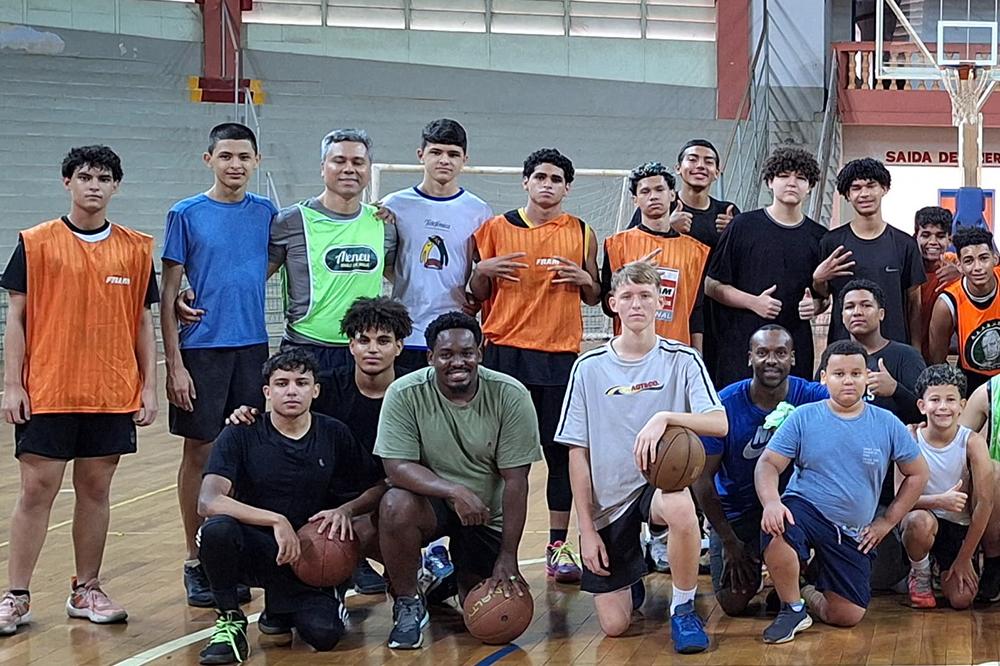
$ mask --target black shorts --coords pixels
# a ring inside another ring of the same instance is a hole
[[[482,580],[491,576],[500,552],[502,540],[502,531],[484,525],[472,526],[463,526],[459,517],[447,502],[441,498],[428,498],[436,517],[437,523],[434,537],[428,543],[445,536],[450,537],[449,552],[459,579],[466,577]]]
[[[951,568],[961,548],[970,526],[960,524],[935,516],[938,526],[936,537],[930,553],[938,565],[940,572],[945,572]]]
[[[412,348],[406,347],[402,351],[394,363],[398,367],[405,368],[410,371],[424,368],[428,366],[428,361],[427,359],[428,351],[425,349]]]
[[[581,590],[595,594],[609,593],[628,588],[643,577],[648,571],[641,539],[641,524],[649,522],[651,504],[656,488],[647,484],[639,497],[630,504],[625,513],[606,526],[598,530],[609,560],[608,565],[609,576],[600,576],[590,571],[585,564],[582,569]],[[651,530],[662,531],[665,527],[650,524]]]
[[[222,430],[226,418],[240,405],[247,405],[263,411],[266,402],[262,392],[263,383],[261,369],[269,354],[267,343],[242,347],[207,349],[182,349],[181,354],[183,362],[193,381],[197,398],[193,401],[194,411],[188,412],[169,404],[169,430],[172,434],[195,440],[213,441]]]
[[[354,367],[354,360],[348,345],[323,345],[291,342],[284,339],[281,343],[282,350],[294,347],[305,350],[313,356],[319,367],[321,376],[331,376],[334,370],[344,367]]]
[[[783,538],[796,552],[801,562],[809,561],[810,549],[814,550],[819,570],[815,588],[821,592],[830,591],[843,597],[852,603],[866,609],[871,599],[871,583],[872,563],[876,555],[874,549],[867,554],[860,552],[857,540],[843,534],[840,529],[825,518],[814,505],[799,497],[792,496],[781,499],[792,514],[795,522],[793,526],[786,521]],[[765,550],[773,537],[761,531],[761,551]]]
[[[15,458],[25,454],[34,454],[48,458],[64,460],[122,455],[136,452],[136,427],[131,413],[121,414],[91,413],[52,413],[33,415],[25,424],[15,425]]]

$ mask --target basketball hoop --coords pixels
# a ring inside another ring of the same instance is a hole
[[[980,67],[970,63],[941,65],[942,81],[951,98],[953,124],[957,127],[967,124],[980,124],[980,112],[993,88],[995,81],[986,70],[992,68]]]

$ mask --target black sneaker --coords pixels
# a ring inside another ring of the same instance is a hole
[[[187,602],[189,606],[198,607],[215,607],[215,601],[214,596],[211,591],[209,581],[202,565],[200,563],[194,566],[184,565],[184,583],[186,590]]]
[[[258,644],[262,646],[273,646],[282,647],[290,645],[293,639],[292,632],[293,627],[291,615],[270,613],[265,609],[261,614],[258,620],[258,628],[260,633]]]
[[[792,608],[791,604],[783,603],[780,611],[775,619],[763,632],[763,642],[773,644],[778,644],[792,641],[797,633],[806,629],[812,625],[812,620],[806,610],[804,602],[801,609],[797,611]]]
[[[422,600],[418,595],[413,597],[399,597],[394,601],[393,611],[394,626],[389,636],[388,647],[392,649],[416,649],[421,647],[423,640],[422,629],[429,623],[429,615]]]
[[[247,620],[241,610],[220,612],[212,635],[204,649],[200,653],[200,664],[222,664],[241,663],[248,658],[250,651],[246,636]]]
[[[455,572],[442,579],[435,580],[433,585],[426,591],[425,598],[428,606],[441,606],[446,604],[448,600],[454,597],[458,594],[457,578]]]
[[[984,567],[982,575],[979,582],[979,589],[976,597],[976,601],[982,603],[992,603],[1000,600],[1000,567],[992,566],[989,560]]]
[[[237,595],[238,603],[241,604],[249,603],[252,599],[252,596],[250,587],[244,584],[237,584]]]
[[[352,581],[354,588],[358,594],[367,595],[373,595],[384,594],[386,590],[386,583],[384,578],[372,568],[367,559],[363,558],[353,573]]]

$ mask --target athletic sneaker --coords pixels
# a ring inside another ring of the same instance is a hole
[[[558,583],[579,583],[582,573],[574,551],[571,544],[557,541],[548,545],[546,551],[546,576],[553,577]]]
[[[647,556],[649,566],[655,571],[661,573],[670,573],[670,568],[666,538],[666,531],[661,535],[652,535],[647,542]]]
[[[210,588],[210,583],[202,565],[200,563],[194,566],[184,565],[184,583],[186,591],[187,601],[187,605],[195,607],[214,607],[215,603],[214,596]]]
[[[0,635],[11,635],[15,633],[18,626],[31,622],[30,603],[30,596],[26,594],[16,595],[8,591],[0,599]]]
[[[671,618],[671,636],[675,651],[682,654],[693,654],[707,650],[710,644],[701,619],[696,613],[693,600],[677,606]]]
[[[442,545],[436,545],[423,556],[423,565],[431,574],[440,579],[444,579],[454,573],[454,566],[450,559],[448,550]]]
[[[386,583],[384,578],[376,571],[372,567],[366,558],[362,558],[360,562],[355,570],[352,578],[353,586],[358,594],[367,595],[371,595],[384,594],[386,590]]]
[[[95,578],[81,585],[74,576],[72,582],[72,592],[66,603],[66,609],[69,616],[73,618],[87,619],[91,622],[101,624],[120,622],[127,619],[127,611],[120,605],[111,600],[100,587],[99,581]]]
[[[293,627],[291,614],[278,614],[270,613],[265,609],[258,618],[258,627],[260,635],[257,643],[263,647],[275,646],[280,647],[291,645],[293,638],[292,631]]]
[[[778,644],[792,641],[797,633],[806,629],[812,625],[812,620],[807,611],[804,603],[799,611],[794,610],[791,604],[783,603],[780,611],[775,619],[763,632],[763,639],[764,643]]]
[[[447,605],[448,600],[454,597],[458,594],[457,578],[455,572],[443,579],[438,579],[434,578],[423,594],[423,596],[428,606],[440,606]]]
[[[419,595],[411,597],[396,597],[393,607],[393,616],[394,626],[389,636],[388,647],[392,649],[416,649],[421,647],[423,642],[422,629],[429,623],[429,615],[422,600]]]
[[[919,573],[911,568],[908,578],[908,589],[911,606],[918,608],[936,608],[936,599],[932,589],[930,572]]]
[[[250,653],[247,637],[247,618],[239,609],[232,611],[220,611],[212,635],[207,644],[199,654],[201,664],[222,664],[241,663],[247,659]]]
[[[210,587],[210,583],[201,563],[193,566],[184,564],[184,583],[186,591],[187,602],[189,606],[210,608],[215,606],[215,599]],[[250,587],[240,583],[237,587],[237,595],[238,603],[243,604],[248,603],[252,598]]]

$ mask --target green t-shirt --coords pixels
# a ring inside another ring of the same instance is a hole
[[[541,460],[537,419],[529,393],[524,386],[508,375],[479,367],[479,391],[468,405],[457,405],[446,398],[437,387],[433,368],[426,368],[403,377],[391,384],[385,396],[380,416],[375,454],[383,458],[416,461],[446,480],[463,485],[476,494],[491,510],[491,527],[502,529],[502,499],[504,483],[498,470],[526,465]]]

